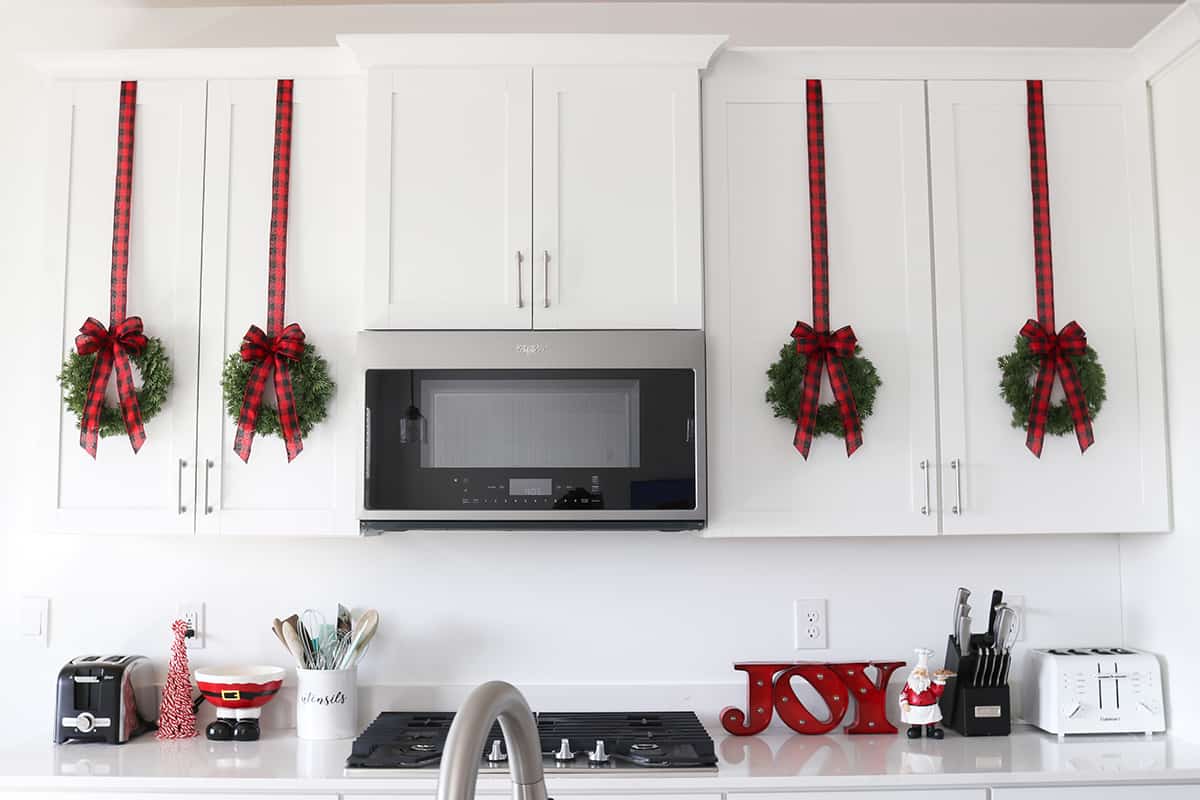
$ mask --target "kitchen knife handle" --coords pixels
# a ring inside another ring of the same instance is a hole
[[[178,460],[177,486],[178,514],[182,515],[187,512],[187,507],[183,501],[182,487],[183,483],[183,473],[189,463],[183,458]]]
[[[517,279],[516,283],[517,293],[517,308],[523,308],[522,277],[523,255],[519,249],[516,253],[516,273]]]
[[[951,509],[953,514],[958,515],[962,515],[962,490],[961,463],[959,459],[953,459],[950,463],[950,468],[955,474],[955,481],[956,487],[955,502]]]
[[[210,479],[211,471],[215,464],[212,459],[206,459],[205,464],[204,499],[205,516],[213,513],[214,508],[210,503]]]
[[[550,254],[548,250],[544,250],[543,269],[544,308],[549,308],[550,304],[548,282],[548,274],[550,258]]]
[[[931,488],[929,470],[929,460],[922,460],[918,465],[924,476],[925,492],[925,502],[921,509],[921,514],[928,516],[930,513],[930,507],[931,503],[930,494]]]

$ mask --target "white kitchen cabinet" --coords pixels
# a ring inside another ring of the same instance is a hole
[[[200,393],[198,426],[197,531],[204,533],[355,533],[355,439],[361,412],[361,389],[350,379],[361,298],[358,213],[360,194],[358,83],[340,78],[295,81],[287,254],[286,323],[297,322],[326,361],[337,388],[325,419],[304,438],[302,453],[289,465],[281,437],[255,436],[249,461],[244,463],[232,450],[237,425],[223,405],[220,381],[225,359],[237,351],[249,324],[266,327],[269,236],[276,80],[217,80],[209,82],[205,174],[203,290],[200,338]],[[273,403],[273,390],[264,401]]]
[[[143,317],[146,335],[163,340],[175,375],[167,403],[158,416],[146,422],[147,441],[136,455],[125,436],[101,439],[95,461],[80,448],[76,418],[60,404],[49,411],[46,462],[43,527],[52,531],[191,533],[193,522],[197,328],[204,148],[205,84],[195,80],[142,80],[138,84],[129,261],[128,314]],[[114,190],[120,82],[106,81],[65,81],[54,85],[48,149],[49,174],[46,255],[50,303],[64,315],[54,321],[59,359],[71,350],[79,327],[89,315],[108,326]],[[115,379],[109,383],[109,405],[116,405]]]
[[[935,372],[923,83],[916,81],[827,80],[823,82],[832,328],[850,324],[882,379],[873,414],[864,423],[864,445],[848,460],[842,438],[817,437],[806,462],[793,447],[794,422],[774,417],[764,398],[767,367],[776,360],[797,320],[812,321],[805,80],[756,68],[724,70],[720,64],[705,86],[705,161],[708,383],[710,462],[710,536],[937,534]],[[831,402],[827,377],[823,377],[823,402]]]
[[[529,329],[532,317],[531,212],[532,84],[530,67],[374,70],[370,73],[367,112],[367,328]]]
[[[868,790],[844,791],[785,792],[777,793],[728,793],[725,800],[988,800],[988,790],[983,788],[929,789],[910,790],[881,788]]]
[[[702,321],[699,83],[696,67],[459,67],[371,69],[367,91],[366,326],[396,329],[563,329],[700,328]]]
[[[1143,798],[1151,798],[1165,800],[1181,800],[1194,798],[1200,795],[1200,785],[1124,785],[1118,786],[997,788],[992,790],[992,800],[1139,800]]]
[[[1048,437],[1040,461],[1026,449],[1024,431],[1010,427],[1010,410],[999,396],[997,357],[1010,352],[1024,320],[1036,316],[1025,82],[935,81],[928,84],[938,322],[943,528],[946,533],[1081,532],[1164,531],[1168,526],[1162,351],[1148,155],[1149,137],[1144,87],[1101,82],[1048,82],[1044,85],[1057,325],[1077,320],[1098,352],[1107,377],[1107,400],[1094,422],[1096,443],[1082,455],[1074,436]]]
[[[534,203],[533,324],[538,329],[702,328],[699,84],[695,69],[657,68],[538,68],[534,72],[533,144]]]

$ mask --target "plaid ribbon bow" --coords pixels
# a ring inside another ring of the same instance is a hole
[[[833,332],[819,332],[806,323],[797,322],[792,332],[797,352],[807,357],[794,444],[807,459],[813,436],[819,404],[820,381],[823,364],[828,371],[830,383],[846,432],[846,443],[848,457],[862,444],[862,429],[855,401],[841,360],[854,355],[857,339],[851,327],[845,326]]]
[[[240,350],[242,360],[256,364],[251,371],[239,416],[234,446],[234,450],[243,461],[248,461],[259,411],[268,380],[273,376],[279,414],[289,462],[303,450],[288,361],[298,361],[303,352],[305,335],[298,324],[291,323],[277,336],[269,336],[257,326],[251,325],[244,337]]]
[[[110,329],[91,316],[86,320],[75,340],[76,350],[81,355],[97,354],[92,371],[80,427],[80,445],[91,457],[96,458],[100,417],[103,410],[106,388],[112,372],[116,371],[118,395],[123,418],[134,453],[147,441],[128,356],[139,354],[148,344],[140,317],[126,317],[128,280],[130,215],[132,200],[132,182],[137,81],[122,81],[120,91],[111,270],[110,275]]]
[[[851,456],[863,443],[862,424],[842,360],[853,356],[858,341],[850,325],[830,332],[829,311],[828,230],[827,226],[822,84],[820,80],[808,80],[806,86],[813,315],[813,325],[798,321],[790,334],[795,340],[797,352],[807,356],[793,445],[807,460],[815,433],[822,369],[828,369],[830,384],[844,425],[847,456]]]
[[[90,379],[81,426],[80,444],[90,456],[96,457],[100,418],[103,408],[106,389],[112,373],[116,373],[118,395],[123,418],[134,452],[139,451],[146,439],[141,413],[135,390],[129,356],[140,354],[147,345],[147,338],[143,333],[143,324],[140,316],[126,318],[108,330],[95,318],[89,317],[80,329],[80,333],[75,339],[76,350],[81,355],[97,354]]]
[[[1027,85],[1027,102],[1035,259],[1035,272],[1038,319],[1026,321],[1019,334],[1028,340],[1030,351],[1042,359],[1028,417],[1026,446],[1038,458],[1042,453],[1054,379],[1057,374],[1061,381],[1081,452],[1085,452],[1095,441],[1084,390],[1073,365],[1066,356],[1081,355],[1087,350],[1086,334],[1078,322],[1072,321],[1055,334],[1054,292],[1043,88],[1042,80],[1028,80]]]
[[[233,450],[244,461],[248,461],[259,411],[268,380],[273,374],[279,415],[289,463],[302,451],[303,446],[288,361],[298,361],[303,352],[305,335],[298,324],[283,326],[286,291],[286,257],[293,105],[293,79],[279,79],[277,85],[272,184],[272,205],[270,225],[267,332],[251,324],[239,351],[244,361],[256,363],[248,380],[238,421]]]

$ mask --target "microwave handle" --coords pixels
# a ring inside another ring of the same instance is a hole
[[[371,477],[371,410],[370,406],[365,406],[364,454],[364,477],[367,482]]]
[[[685,444],[692,444],[695,436],[695,416],[689,416],[686,421],[685,430]]]

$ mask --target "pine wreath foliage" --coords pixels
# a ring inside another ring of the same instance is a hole
[[[1028,339],[1018,335],[1012,352],[997,359],[1001,371],[1000,394],[1012,410],[1011,423],[1014,428],[1027,429],[1036,376],[1041,364],[1041,358],[1030,350]],[[1089,345],[1083,355],[1068,357],[1075,369],[1086,398],[1089,419],[1095,419],[1106,399],[1106,377],[1095,350]],[[1069,408],[1064,400],[1050,406],[1046,428],[1048,433],[1057,436],[1073,433],[1075,428]]]
[[[136,394],[143,422],[148,422],[160,412],[166,401],[173,378],[172,368],[163,341],[151,336],[141,353],[128,356],[143,380]],[[64,401],[68,409],[76,416],[77,427],[81,427],[92,372],[97,354],[82,355],[72,350],[63,362],[58,379],[64,390]],[[103,438],[128,435],[120,408],[106,405],[101,410],[98,434]]]
[[[327,417],[329,403],[337,387],[330,376],[327,361],[318,354],[314,346],[306,343],[300,359],[290,363],[290,372],[301,437],[307,437],[315,426]],[[239,417],[249,377],[255,363],[243,360],[239,352],[227,356],[222,375],[223,398],[227,412],[235,422]],[[255,427],[255,435],[282,436],[282,429],[277,408],[264,403],[260,405]]]
[[[796,351],[795,342],[790,340],[780,350],[779,359],[767,369],[769,384],[765,397],[775,417],[796,420],[808,357]],[[856,345],[854,355],[841,360],[858,410],[860,420],[866,420],[872,413],[878,389],[882,382],[873,363],[862,354],[862,348]],[[845,429],[836,401],[818,406],[815,435],[845,436]]]

